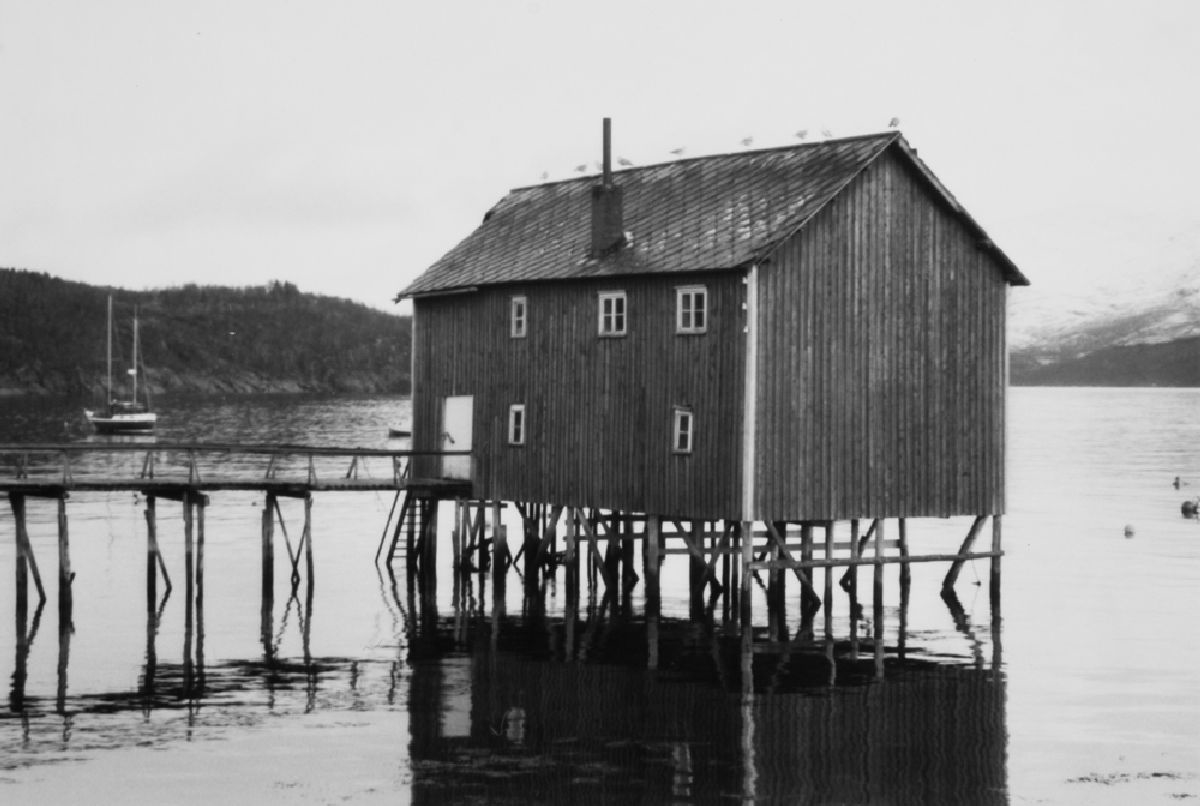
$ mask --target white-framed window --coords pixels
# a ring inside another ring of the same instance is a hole
[[[672,452],[678,454],[691,454],[693,450],[695,424],[693,412],[689,407],[675,406],[673,412],[673,433]]]
[[[707,296],[706,287],[702,285],[676,287],[676,332],[682,334],[707,332]]]
[[[621,336],[627,334],[627,308],[626,293],[622,291],[600,292],[599,300],[598,332],[600,336]]]
[[[515,338],[524,338],[527,333],[527,313],[528,305],[526,296],[515,296],[511,298],[510,311],[511,311],[510,320],[510,337]]]
[[[508,443],[511,445],[524,445],[526,438],[526,416],[524,404],[514,404],[509,406],[508,431]]]

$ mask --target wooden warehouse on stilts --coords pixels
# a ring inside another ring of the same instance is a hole
[[[750,574],[765,568],[781,595],[785,571],[799,578],[809,613],[818,606],[812,568],[873,565],[877,587],[887,562],[950,561],[949,586],[967,558],[991,558],[993,588],[998,586],[1004,492],[1007,290],[1028,281],[924,164],[898,131],[705,157],[612,171],[609,122],[605,119],[602,175],[514,189],[485,215],[480,226],[399,294],[413,301],[413,449],[420,451],[470,451],[470,456],[414,459],[414,477],[469,480],[471,495],[458,501],[456,534],[482,536],[488,514],[497,527],[502,506],[516,505],[525,525],[521,547],[509,550],[503,529],[494,528],[498,561],[523,551],[526,584],[534,584],[540,564],[591,556],[609,586],[636,584],[631,553],[641,541],[648,608],[657,598],[657,573],[664,553],[689,554],[697,601],[707,586],[749,617]],[[929,555],[907,544],[907,518],[975,516],[959,552]],[[436,548],[436,540],[410,541],[413,565]],[[976,551],[973,544],[991,519],[991,546]]]

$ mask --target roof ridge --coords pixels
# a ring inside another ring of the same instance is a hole
[[[812,141],[754,149],[699,155],[614,169],[612,173],[614,177],[624,174],[693,162],[726,158],[734,158],[749,155],[796,150],[832,144],[839,144],[859,140],[883,138],[894,140],[903,138],[899,129]],[[601,174],[597,172],[574,177],[511,187],[508,193],[586,181],[594,179]]]

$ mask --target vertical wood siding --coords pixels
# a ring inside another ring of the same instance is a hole
[[[474,394],[475,497],[610,508],[692,518],[738,518],[740,511],[740,426],[744,346],[741,272],[725,272],[663,277],[632,277],[495,287],[473,293],[414,300],[413,446],[416,450],[438,449],[441,399],[449,395]],[[698,335],[675,335],[676,285],[705,284],[708,294],[708,331]],[[627,337],[597,337],[598,292],[623,289],[627,295]],[[694,411],[694,454],[672,454],[673,407],[682,405]],[[524,447],[507,445],[508,406],[518,403],[526,405],[527,435]],[[509,338],[510,297],[527,296],[528,336],[522,339]],[[433,474],[433,466],[418,463],[417,473]]]
[[[910,170],[889,153],[872,165],[795,236],[784,243],[760,270],[756,503],[759,519],[828,519],[1001,513],[1003,509],[1006,284],[999,266],[955,216],[943,207]]]

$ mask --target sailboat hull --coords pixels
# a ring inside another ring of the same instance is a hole
[[[115,434],[148,433],[153,432],[156,426],[157,415],[153,412],[114,413],[108,416],[85,409],[85,416],[97,434]]]

